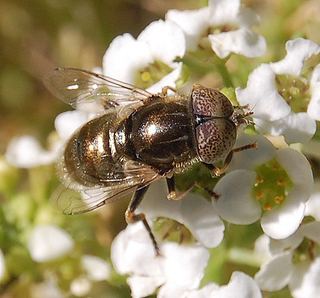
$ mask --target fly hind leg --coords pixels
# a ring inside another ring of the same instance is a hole
[[[143,213],[136,214],[135,211],[141,202],[149,186],[145,186],[145,187],[138,189],[134,194],[130,202],[125,214],[126,221],[128,224],[133,223],[140,221],[142,221],[150,237],[156,253],[156,255],[160,255],[160,250],[155,238],[149,225],[145,217],[145,214]]]

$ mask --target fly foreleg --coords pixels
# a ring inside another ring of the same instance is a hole
[[[229,153],[224,161],[224,162],[221,168],[213,166],[212,172],[214,176],[220,176],[225,173],[232,159],[234,153],[250,149],[257,148],[257,144],[256,143],[253,143],[232,149]]]
[[[190,188],[183,192],[179,192],[179,194],[176,190],[175,181],[174,176],[171,177],[166,177],[166,179],[168,191],[167,199],[170,200],[178,200],[183,199],[183,198],[187,193],[191,191],[194,186],[193,184]]]
[[[169,90],[170,90],[175,93],[177,92],[176,89],[170,86],[166,86],[162,88],[161,94],[163,97],[167,96]]]

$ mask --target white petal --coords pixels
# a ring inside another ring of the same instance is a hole
[[[204,298],[211,297],[211,295],[214,291],[219,290],[219,286],[213,283],[210,283],[208,284],[199,290],[195,290],[191,291],[186,294],[185,293],[185,298]]]
[[[248,79],[247,86],[245,89],[236,88],[236,95],[238,100],[241,105],[249,105],[254,113],[253,118],[259,118],[264,120],[273,121],[282,118],[286,116],[290,113],[291,109],[285,101],[280,95],[277,90],[275,79],[275,75],[271,68],[269,64],[263,64],[258,67],[250,74]]]
[[[208,5],[210,10],[210,19],[209,21],[211,25],[218,25],[230,24],[237,25],[243,27],[250,27],[258,23],[259,19],[257,15],[250,9],[246,7],[241,6],[241,0],[210,0]]]
[[[128,277],[127,281],[129,285],[131,290],[131,294],[132,298],[135,298],[146,297],[154,293],[159,286],[163,284],[164,281],[163,278],[150,277],[146,276],[130,276],[132,277]]]
[[[32,285],[31,288],[30,292],[32,293],[32,298],[44,298],[42,297],[51,298],[64,298],[65,296],[62,292],[57,286],[55,282],[48,280],[50,281],[44,281],[44,282]]]
[[[238,138],[234,147],[237,148],[249,144],[257,143],[257,148],[253,149],[244,150],[240,152],[235,153],[229,166],[227,171],[231,171],[235,169],[243,169],[254,170],[258,166],[267,162],[274,158],[276,151],[275,147],[272,144],[268,139],[261,135],[251,135],[241,134]]]
[[[137,223],[128,225],[126,229],[120,232],[113,241],[111,247],[111,260],[116,271],[121,274],[133,274],[145,276],[152,276],[159,277],[163,276],[162,261],[163,263],[162,257],[156,257],[154,249],[150,237],[141,221]]]
[[[289,284],[290,291],[294,298],[306,298],[304,297],[313,298],[318,298],[320,291],[320,258],[316,258],[308,267],[308,263],[301,263],[295,266],[295,271],[294,269],[293,275]]]
[[[157,93],[161,92],[163,87],[168,86],[175,88],[176,88],[176,82],[180,77],[182,69],[182,65],[180,62],[176,67],[175,69],[165,76],[159,81],[147,89],[147,91],[151,92],[152,93]]]
[[[270,241],[270,252],[274,255],[285,252],[286,251],[292,251],[298,247],[303,240],[304,239],[304,235],[302,234],[301,229],[298,229],[295,233],[287,238],[279,240],[276,240],[271,238]]]
[[[301,228],[301,233],[307,238],[317,243],[318,244],[320,244],[320,222],[315,221],[302,225]]]
[[[214,189],[215,192],[220,196],[218,199],[213,201],[219,215],[224,219],[232,223],[239,224],[249,224],[254,222],[260,218],[261,214],[261,209],[259,203],[252,198],[251,190],[256,178],[254,171],[244,170],[236,170],[227,174],[219,180]]]
[[[85,277],[78,277],[71,282],[70,286],[70,290],[72,294],[73,295],[79,297],[83,296],[87,296],[91,289],[92,285],[90,281]]]
[[[208,5],[208,6],[210,10],[210,24],[213,25],[220,25],[230,23],[235,24],[237,17],[238,13],[239,15],[241,2],[240,0],[209,0]]]
[[[294,184],[296,188],[299,188],[299,190],[303,191],[303,196],[299,199],[305,203],[310,196],[313,188],[313,175],[310,163],[309,162],[304,155],[297,151],[293,149],[289,148],[284,148],[278,150],[276,154],[277,161],[278,161],[287,173],[290,178]]]
[[[56,226],[50,225],[39,225],[34,228],[29,237],[28,242],[28,247],[31,257],[35,261],[40,262],[44,262],[53,260],[61,257],[65,255],[72,250],[74,244],[72,238],[65,231],[60,228]]]
[[[261,289],[267,291],[276,291],[281,289],[287,285],[290,280],[290,277],[292,269],[292,264],[291,262],[292,256],[291,252],[285,252],[276,256],[268,262],[262,265],[260,269],[255,276],[255,279],[258,283]]]
[[[184,55],[186,48],[186,44],[184,35],[182,30],[174,22],[168,21],[159,20],[151,23],[141,32],[136,41],[141,41],[146,43],[149,47],[150,52],[154,60],[159,60],[169,65],[174,65],[173,60],[177,57],[181,57]]]
[[[215,247],[219,245],[223,239],[224,233],[224,225],[217,213],[213,205],[203,198],[195,194],[190,193],[183,199],[181,207],[181,211],[183,218],[183,222],[189,229],[195,238],[203,245],[207,247]]]
[[[240,11],[237,16],[237,21],[239,25],[239,26],[250,27],[259,24],[260,20],[259,16],[252,10],[249,8],[241,6]]]
[[[174,284],[178,288],[192,289],[196,289],[199,285],[204,273],[209,257],[209,252],[203,247],[199,245],[179,245],[175,243],[165,243],[162,247],[162,253],[164,257],[164,267],[166,279],[166,283]]]
[[[304,143],[310,140],[313,136],[316,130],[316,122],[306,113],[292,113],[281,119],[272,122],[264,121],[256,121],[257,127],[261,132],[268,133],[274,136],[279,136],[283,135],[287,143],[298,143],[296,142]]]
[[[111,43],[105,54],[103,58],[103,71],[105,75],[109,76],[127,83],[134,83],[135,76],[137,71],[144,68],[149,64],[153,62],[153,58],[148,45],[144,42],[138,41],[133,38],[130,34],[125,34],[115,38]]]
[[[233,272],[228,285],[222,286],[217,290],[213,290],[210,296],[212,298],[235,298],[233,297],[242,298],[262,298],[261,292],[255,280],[254,280],[249,276],[241,272]]]
[[[4,278],[5,272],[6,271],[5,266],[5,259],[2,251],[0,248],[0,281]]]
[[[209,8],[205,7],[197,10],[188,10],[184,11],[176,10],[169,10],[166,15],[166,19],[171,21],[175,23],[184,31],[186,40],[186,47],[190,50],[195,50],[197,47],[200,38],[205,32],[208,29],[209,25],[208,21],[209,17]]]
[[[320,119],[320,64],[315,67],[315,68],[312,74],[310,84],[311,93],[311,97],[310,102],[308,106],[308,111],[307,109],[308,114],[311,118],[319,121]]]
[[[309,215],[314,217],[317,221],[320,221],[320,185],[319,183],[315,183],[312,195],[310,196],[308,202],[307,200],[306,206],[305,215]]]
[[[218,216],[213,206],[208,202],[202,198],[193,194],[189,194],[181,200],[175,201],[174,200],[170,201],[166,198],[167,192],[167,187],[165,181],[161,180],[154,183],[150,186],[150,188],[146,194],[144,199],[139,207],[139,212],[144,212],[148,218],[153,219],[159,217],[163,217],[173,219],[187,226],[195,238],[205,246],[210,247],[215,247],[220,243],[223,237],[224,226],[223,223]]]
[[[297,189],[292,189],[289,193],[285,200],[280,207],[264,213],[261,219],[261,226],[263,230],[266,234],[272,238],[277,239],[283,239],[288,237],[294,233],[298,228],[304,216],[305,204],[303,201],[304,193]]]
[[[286,48],[287,54],[285,58],[275,63],[270,64],[275,73],[280,74],[300,75],[300,73],[303,67],[304,61],[311,57],[313,55],[320,53],[320,47],[315,43],[313,41],[301,38],[298,38],[293,40],[289,40],[286,44]]]
[[[183,200],[168,200],[167,197],[168,191],[166,183],[164,179],[158,181],[151,184],[141,203],[138,208],[139,212],[145,213],[148,218],[153,219],[159,217],[163,217],[173,219],[181,223],[183,222],[181,211],[181,205]]]
[[[212,34],[208,36],[211,43],[211,47],[218,57],[223,58],[227,57],[230,53],[234,53],[243,55],[247,57],[257,57],[261,56],[265,53],[266,49],[266,43],[265,39],[261,36],[250,30],[246,28],[240,28],[240,29],[233,31],[216,34]]]
[[[49,164],[54,162],[58,155],[57,150],[48,151],[43,149],[39,143],[34,137],[30,136],[23,136],[21,137],[13,138],[9,144],[5,155],[8,162],[12,165],[21,168],[30,168],[39,166]]]
[[[169,283],[165,283],[159,290],[157,296],[157,298],[167,298],[178,297],[185,298],[188,292],[186,289],[177,287],[175,284]]]
[[[75,110],[76,111],[70,111],[64,112],[58,115],[55,119],[55,128],[59,136],[62,140],[68,140],[75,131],[84,124],[89,121],[89,114],[84,112]]]
[[[257,238],[255,242],[254,249],[255,255],[256,255],[264,262],[268,261],[272,256],[270,252],[270,248],[269,247],[270,243],[270,239],[267,235],[263,234]]]
[[[81,260],[81,263],[89,278],[90,279],[94,281],[106,280],[110,277],[111,273],[111,268],[109,264],[104,260],[98,257],[89,255],[84,255]]]

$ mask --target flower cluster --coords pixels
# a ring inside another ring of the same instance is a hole
[[[112,264],[118,275],[125,275],[132,297],[139,298],[154,294],[161,298],[172,297],[192,298],[209,297],[263,297],[263,291],[273,292],[285,289],[295,298],[306,297],[315,298],[319,296],[320,249],[320,207],[319,170],[314,170],[314,163],[319,166],[320,76],[320,45],[311,40],[299,37],[285,42],[285,58],[268,51],[266,39],[258,32],[260,19],[253,10],[243,5],[240,0],[208,0],[208,6],[195,10],[168,10],[164,19],[152,22],[135,38],[128,33],[116,37],[110,44],[103,58],[100,73],[137,86],[153,93],[161,92],[163,87],[170,87],[174,90],[188,84],[188,79],[207,82],[218,78],[213,84],[221,89],[235,105],[243,107],[251,113],[254,125],[240,130],[234,148],[255,143],[255,148],[236,152],[222,177],[211,177],[206,168],[199,166],[178,178],[178,190],[186,193],[181,200],[167,200],[167,188],[163,180],[152,183],[137,211],[144,213],[159,244],[160,255],[156,255],[149,235],[141,222],[129,225],[115,237],[110,248]],[[55,130],[48,149],[44,149],[35,138],[28,136],[13,139],[7,148],[6,161],[14,167],[32,169],[51,164],[57,159],[65,143],[75,130],[99,114],[94,104],[80,105],[74,110],[56,116]],[[65,259],[76,246],[75,240],[52,219],[45,208],[33,223],[28,222],[28,230],[23,239],[31,262],[44,263]],[[68,281],[69,292],[76,296],[87,296],[95,282],[108,280],[112,285],[111,270],[107,262],[95,256],[85,254],[77,258],[78,270]],[[50,274],[43,282],[34,286],[34,292],[52,291],[54,297],[63,297],[56,280]],[[8,279],[10,268],[6,268],[6,253],[0,249],[0,281]],[[243,265],[254,267],[252,276],[242,273]],[[236,271],[223,274],[225,268],[238,266]],[[29,216],[35,206],[23,205]],[[241,72],[245,72],[242,85],[237,77]],[[11,209],[23,200],[16,197]],[[255,57],[263,57],[265,63],[260,63]],[[19,228],[26,222],[20,221]],[[252,250],[255,237],[256,243]]]

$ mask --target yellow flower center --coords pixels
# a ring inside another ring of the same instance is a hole
[[[261,205],[264,211],[269,211],[283,203],[288,195],[289,191],[293,185],[293,183],[287,173],[278,162],[274,158],[272,160],[262,165],[258,166],[255,170],[257,175],[256,180],[254,186],[252,190],[253,196]]]
[[[223,24],[225,25],[210,27],[208,30],[208,35],[211,34],[217,34],[227,32],[234,31],[238,29],[239,27],[233,24]]]
[[[279,93],[286,101],[290,106],[293,111],[297,113],[300,112],[306,112],[310,98],[309,85],[307,81],[303,78],[293,76],[289,75],[277,75],[276,78],[277,88]]]
[[[157,237],[164,240],[181,243],[190,243],[194,242],[194,239],[190,231],[182,224],[174,220],[162,217],[159,217],[154,221],[153,230]]]
[[[306,112],[311,97],[310,90],[310,79],[312,72],[316,66],[320,63],[320,55],[312,55],[308,60],[304,62],[304,66],[302,70],[301,75],[298,77],[291,75],[276,75],[276,81],[277,89],[279,93],[286,101],[290,106],[295,113],[302,112]]]
[[[304,238],[304,239],[299,246],[295,249],[292,260],[294,264],[299,264],[297,263],[303,262],[314,259],[316,254],[316,245],[313,241],[306,238]]]
[[[145,89],[151,86],[162,79],[162,78],[168,74],[173,70],[171,67],[164,63],[156,60],[157,61],[155,61],[144,68],[139,70],[136,75],[135,81],[135,85]]]

